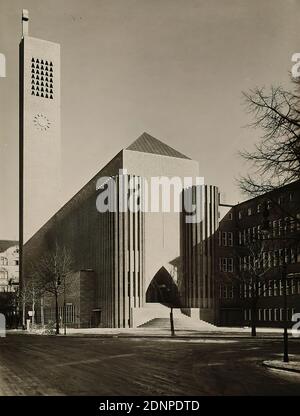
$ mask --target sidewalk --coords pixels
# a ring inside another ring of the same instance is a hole
[[[82,337],[86,336],[95,337],[115,337],[136,338],[140,337],[165,338],[171,338],[170,329],[160,328],[128,328],[124,329],[116,328],[67,328],[67,336],[74,337]],[[230,338],[251,338],[251,328],[247,327],[240,328],[216,327],[215,328],[202,330],[194,329],[175,329],[176,338]],[[280,339],[282,336],[283,330],[279,328],[257,328],[257,338],[273,338]],[[41,335],[41,331],[37,330],[29,333],[27,330],[8,330],[7,334]],[[59,334],[63,336],[64,331],[62,327]],[[291,332],[289,329],[289,333],[291,337]]]
[[[67,335],[90,335],[133,336],[170,336],[170,330],[165,328],[132,328],[128,329],[106,328],[82,328],[78,329],[72,328],[67,328]],[[220,327],[214,327],[216,328],[202,330],[194,329],[175,329],[176,336],[195,336],[200,337],[204,335],[219,336],[251,336],[251,328],[247,327],[238,328]],[[283,330],[279,328],[257,328],[257,336],[264,335],[282,336]],[[289,331],[290,335],[291,331]]]
[[[300,355],[294,356],[294,355],[290,357],[291,359],[289,363],[286,363],[282,361],[276,360],[264,361],[263,364],[264,366],[272,369],[281,370],[297,373],[300,373]]]

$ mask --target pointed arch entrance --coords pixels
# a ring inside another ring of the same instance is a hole
[[[155,275],[152,280],[146,292],[146,303],[160,303],[166,306],[173,308],[180,308],[181,306],[180,295],[177,286],[172,277],[165,267],[161,267]]]

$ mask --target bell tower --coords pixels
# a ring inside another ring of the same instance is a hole
[[[20,191],[20,247],[57,211],[60,206],[61,165],[60,161],[61,153],[60,98],[60,44],[54,43],[29,36],[29,14],[27,10],[23,10],[22,17],[22,37],[19,48],[19,94],[20,106],[19,110],[20,124],[19,128],[20,140],[20,181],[19,185]]]

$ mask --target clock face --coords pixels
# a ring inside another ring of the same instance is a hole
[[[36,128],[42,131],[45,131],[49,129],[51,124],[49,120],[44,114],[40,113],[39,113],[35,115],[33,121],[35,125]]]

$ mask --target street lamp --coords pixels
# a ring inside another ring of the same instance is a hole
[[[63,321],[64,319],[64,334],[65,336],[67,331],[66,326],[66,274],[65,274],[61,277],[63,277],[64,288],[63,293],[64,298],[63,299],[63,311],[64,311],[63,313],[64,317]]]
[[[66,299],[66,274],[64,274],[61,276],[63,279],[63,317],[64,331],[64,335],[66,335]],[[61,282],[60,275],[57,280],[57,284],[58,288],[61,284]]]
[[[287,266],[285,261],[283,259],[283,269],[282,275],[284,294],[284,349],[283,362],[289,363],[288,346],[288,325],[289,323],[288,318],[287,291],[287,287],[288,279],[293,279],[292,286],[291,284],[291,289],[293,288],[293,284],[300,279],[300,278],[293,273],[289,274],[287,272]]]
[[[283,261],[282,270],[283,294],[284,298],[284,306],[283,304],[284,310],[284,331],[283,338],[284,342],[283,357],[283,362],[287,363],[289,362],[288,349],[288,318],[287,297],[287,282],[288,278],[287,273],[287,266],[285,261],[285,257],[283,254],[282,263]]]
[[[166,302],[166,303],[170,308],[170,323],[171,335],[172,337],[175,336],[174,319],[173,312],[173,308],[172,301],[173,301],[172,297],[171,288],[167,287],[166,284],[159,284],[161,285],[157,285],[161,298],[161,300]]]
[[[64,279],[64,334],[66,337],[67,329],[66,314],[66,292],[65,281],[65,277]]]

